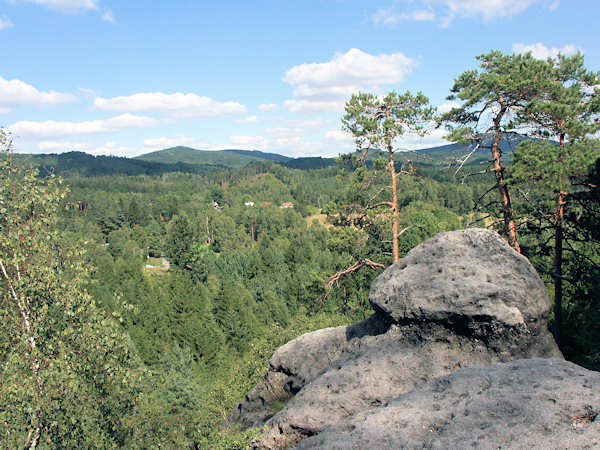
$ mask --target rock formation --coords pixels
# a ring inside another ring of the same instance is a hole
[[[389,402],[386,406],[357,414],[347,423],[326,429],[318,435],[301,442],[298,449],[324,448],[329,449],[400,448],[477,448],[488,449],[513,448],[600,448],[600,373],[587,370],[564,360],[552,359],[527,359],[491,366],[464,369],[430,382]]]
[[[327,427],[344,426],[354,420],[356,414],[376,408],[437,378],[467,367],[486,366],[526,358],[563,358],[547,328],[550,300],[544,285],[527,259],[518,254],[495,233],[487,230],[470,229],[440,234],[418,246],[379,276],[372,286],[369,297],[376,314],[356,325],[321,330],[301,336],[278,349],[270,360],[270,369],[263,379],[230,414],[228,421],[246,427],[267,425],[261,445],[273,448],[294,443],[318,434]]]

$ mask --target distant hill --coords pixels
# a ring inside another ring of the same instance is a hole
[[[318,169],[322,168],[329,167],[336,164],[335,160],[334,158],[312,157],[300,157],[298,158],[291,158],[283,162],[278,163],[284,166],[295,169],[307,170],[314,169]]]
[[[245,166],[253,162],[266,161],[272,161],[279,162],[291,159],[285,156],[257,151],[231,149],[227,150],[214,151],[198,150],[188,147],[178,146],[141,155],[133,159],[155,162],[166,163],[179,163],[212,165],[225,166],[231,168],[236,168]]]
[[[450,163],[462,158],[475,148],[474,144],[458,144],[453,143],[445,145],[423,149],[407,153],[405,157],[410,160],[410,155],[421,155],[412,159],[422,165],[438,165]],[[512,160],[512,155],[516,147],[524,140],[531,139],[520,135],[507,135],[500,140],[499,147],[502,152],[502,162],[507,163]],[[490,150],[491,142],[491,135],[485,137],[482,141],[480,146],[469,158],[468,165],[479,164],[490,160],[491,156]]]
[[[171,163],[154,162],[114,156],[95,156],[82,152],[74,151],[60,154],[14,154],[17,159],[35,164],[40,167],[41,174],[52,173],[56,175],[70,176],[75,175],[87,176],[126,175],[130,176],[139,175],[160,175],[171,172],[179,172],[203,174],[220,170],[227,170],[227,166],[221,165],[189,164],[181,162]]]
[[[63,175],[101,176],[108,175],[160,175],[170,172],[205,174],[221,170],[229,170],[263,162],[269,162],[295,169],[308,170],[329,167],[336,164],[335,158],[311,157],[293,158],[277,154],[253,150],[231,149],[216,151],[198,150],[181,146],[157,151],[131,158],[108,156],[95,156],[76,151],[59,154],[15,154],[17,158],[38,164],[43,171]],[[410,162],[416,165],[427,166],[441,166],[456,163],[457,159],[464,157],[473,147],[468,145],[449,144],[410,152],[395,152],[395,159],[398,164]],[[514,148],[525,138],[517,135],[501,139],[500,146],[503,152],[503,162],[510,162]],[[489,138],[486,138],[481,147],[472,154],[467,165],[475,165],[490,160]],[[387,158],[385,152],[370,150],[369,161],[381,156]]]
[[[287,161],[294,159],[289,157],[273,153],[269,153],[256,150],[245,150],[227,149],[221,151],[225,152],[229,152],[237,154],[251,157],[256,158],[278,162],[282,162]]]

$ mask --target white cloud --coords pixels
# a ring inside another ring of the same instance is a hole
[[[360,86],[367,84],[386,84],[402,82],[405,74],[411,71],[417,64],[416,60],[408,57],[401,53],[371,55],[354,48],[343,54],[337,54],[332,61],[324,63],[310,63],[293,67],[287,71],[283,80],[295,87],[300,96],[309,97],[318,96],[325,92],[332,92],[334,97],[347,94],[345,88]]]
[[[320,117],[316,117],[311,119],[305,120],[289,120],[285,123],[292,127],[299,128],[312,129],[322,127],[332,122],[331,120],[324,118]]]
[[[68,14],[75,14],[81,11],[93,11],[97,12],[101,15],[101,19],[112,24],[116,24],[112,11],[108,9],[101,9],[99,5],[99,0],[12,0],[14,1],[18,1],[22,3],[33,3],[58,11]]]
[[[440,26],[446,27],[456,18],[472,18],[479,19],[485,22],[490,22],[522,13],[533,4],[542,2],[546,4],[549,10],[554,11],[558,6],[559,0],[420,0],[412,3],[417,3],[416,9],[407,11],[397,12],[392,8],[388,9],[381,9],[370,16],[374,24],[395,25],[404,20],[415,21],[438,21]]]
[[[453,100],[453,101],[443,103],[442,105],[438,106],[437,111],[440,113],[444,113],[448,112],[454,108],[458,107],[460,106],[459,102]]]
[[[5,108],[17,106],[52,106],[73,101],[76,99],[75,95],[68,93],[60,93],[55,91],[41,92],[34,87],[20,80],[6,80],[0,76],[0,103]]]
[[[103,20],[112,24],[115,25],[116,23],[114,16],[111,10],[105,10],[102,15],[101,17],[102,19]]]
[[[345,101],[332,101],[328,102],[308,100],[286,100],[284,103],[284,107],[294,113],[305,114],[310,114],[328,112],[339,112],[343,111]]]
[[[257,150],[263,150],[269,148],[269,141],[262,136],[258,135],[254,136],[242,135],[236,136],[230,136],[230,142],[234,145],[238,146],[244,149]]]
[[[272,103],[267,103],[269,104],[262,104],[258,106],[258,109],[265,112],[272,112],[277,110],[277,105]]]
[[[542,44],[543,43],[538,42],[538,43],[526,45],[521,43],[513,44],[512,48],[514,53],[524,53],[531,52],[533,57],[539,59],[556,58],[560,52],[562,55],[572,55],[577,53],[577,49],[572,45],[567,45],[561,48],[557,48],[555,47],[549,48]]]
[[[190,146],[195,145],[196,139],[190,137],[186,137],[181,134],[177,134],[172,136],[146,139],[143,142],[143,153],[168,148],[179,146]]]
[[[343,130],[339,129],[330,129],[332,130],[328,130],[325,134],[325,138],[329,140],[345,142],[354,142],[354,139],[351,134]]]
[[[238,119],[234,122],[245,124],[258,123],[260,119],[256,116],[254,115],[252,116],[248,116],[241,119]]]
[[[19,0],[23,2],[33,3],[47,7],[51,9],[60,11],[66,13],[75,13],[81,10],[98,10],[98,0]]]
[[[102,133],[109,133],[119,131],[125,129],[147,127],[157,125],[159,122],[155,119],[143,116],[136,116],[129,113],[103,120],[98,120],[79,122],[59,122],[50,120],[45,122],[23,121],[17,122],[6,128],[14,136],[25,139],[38,139],[61,138],[73,136]]]
[[[516,15],[522,12],[533,4],[539,2],[539,0],[445,0],[425,0],[427,3],[444,5],[449,11],[451,17],[457,16],[467,18],[479,17],[485,22],[490,22],[494,20]]]
[[[372,20],[375,24],[396,25],[402,21],[412,21],[416,22],[431,21],[436,21],[436,14],[431,9],[419,9],[409,12],[397,13],[391,8],[389,9],[381,9],[372,15]]]
[[[88,153],[95,155],[108,155],[129,157],[134,156],[137,152],[136,150],[126,146],[120,145],[119,143],[111,141],[106,143],[102,146],[98,147],[88,150]]]
[[[9,16],[4,15],[4,16],[0,18],[0,30],[11,28],[13,27],[13,23],[12,22],[8,17]]]
[[[336,54],[331,61],[323,63],[307,63],[292,67],[287,71],[283,80],[295,88],[294,95],[297,99],[284,101],[284,107],[295,113],[338,112],[342,110],[344,102],[353,94],[369,86],[380,84],[392,84],[401,82],[406,74],[413,70],[417,65],[417,60],[406,56],[402,53],[371,55],[358,49],[354,48],[343,54]]]
[[[43,141],[37,144],[38,151],[46,152],[59,153],[71,151],[82,151],[90,149],[92,145],[88,143],[76,142],[61,142],[47,141]]]
[[[154,92],[150,93],[139,93],[128,96],[122,96],[111,98],[96,98],[94,102],[94,109],[99,110],[122,111],[133,111],[154,110],[169,111],[178,117],[200,117],[204,118],[231,115],[243,114],[248,110],[245,106],[236,102],[218,102],[210,98],[191,93],[185,94],[181,93],[167,94],[160,92]]]

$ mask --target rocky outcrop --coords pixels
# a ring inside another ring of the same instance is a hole
[[[300,443],[299,449],[325,448],[329,449],[400,448],[477,448],[488,449],[511,448],[599,448],[600,442],[600,373],[587,370],[566,361],[555,359],[529,359],[486,367],[468,368],[430,382],[389,402],[386,406],[360,413],[343,425],[328,428],[318,435]]]
[[[527,259],[513,251],[496,233],[487,230],[471,229],[440,234],[413,249],[406,257],[388,268],[373,284],[369,297],[376,314],[365,321],[351,326],[326,329],[304,335],[278,349],[270,360],[271,368],[265,377],[232,412],[228,420],[244,427],[267,425],[261,444],[267,447],[288,445],[318,434],[325,428],[349,423],[357,413],[373,409],[432,380],[466,367],[485,366],[526,358],[563,358],[547,328],[550,301],[546,289]]]

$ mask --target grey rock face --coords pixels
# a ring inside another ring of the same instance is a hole
[[[598,448],[600,444],[600,373],[589,371],[566,361],[555,359],[529,359],[486,367],[468,368],[434,380],[417,389],[402,395],[382,407],[359,413],[345,424],[329,428],[299,444],[298,449],[324,448],[331,449],[398,448],[478,448],[487,449],[510,448]]]
[[[550,299],[543,284],[527,260],[512,250],[495,232],[472,229],[441,234],[416,247],[402,260],[388,268],[373,284],[369,298],[376,312],[371,318],[355,325],[322,330],[299,337],[277,350],[270,361],[271,368],[265,377],[232,412],[228,420],[244,427],[267,425],[261,445],[273,448],[296,442],[319,433],[327,427],[346,424],[356,414],[379,406],[432,380],[466,367],[483,366],[525,358],[563,358],[547,328],[547,316],[550,310]],[[277,401],[286,404],[278,413],[272,405]]]
[[[373,307],[391,317],[396,322],[411,320],[445,322],[465,321],[468,327],[473,321],[482,321],[507,326],[530,326],[548,313],[550,306],[546,290],[535,270],[526,258],[516,252],[494,232],[480,229],[469,229],[464,231],[441,233],[410,251],[405,258],[389,267],[372,285],[369,299]]]

